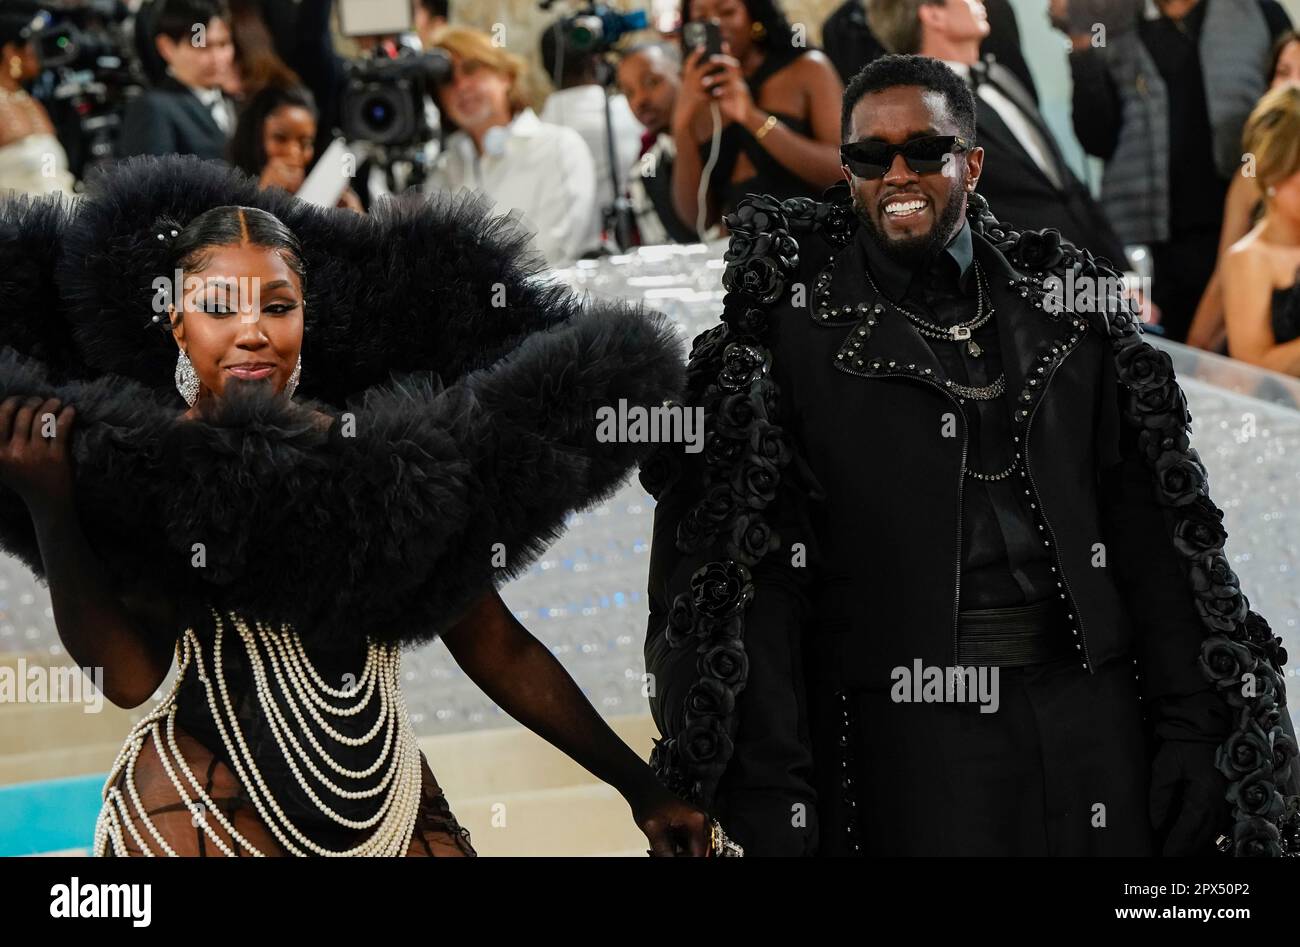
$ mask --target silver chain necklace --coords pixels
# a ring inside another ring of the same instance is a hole
[[[990,320],[996,310],[988,304],[984,274],[979,264],[975,261],[974,265],[977,281],[977,314],[971,321],[947,327],[932,323],[885,296],[876,284],[869,268],[865,268],[866,277],[874,292],[905,316],[916,328],[922,336],[936,340],[966,343],[966,351],[972,358],[979,358],[983,353],[983,349],[972,337],[972,333]]]

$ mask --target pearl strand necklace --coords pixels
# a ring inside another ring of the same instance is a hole
[[[258,700],[278,746],[300,786],[331,820],[351,828],[379,827],[359,845],[342,852],[328,850],[306,837],[282,811],[254,763],[227,691],[221,656],[224,623],[215,611],[214,670],[219,701],[204,666],[201,642],[191,628],[178,641],[179,672],[170,692],[132,729],[107,778],[92,848],[94,855],[126,853],[123,823],[143,853],[154,855],[129,816],[125,797],[113,784],[124,767],[130,800],[164,855],[176,855],[147,816],[134,784],[134,768],[146,734],[152,735],[159,758],[182,803],[191,810],[195,822],[228,857],[234,854],[205,817],[209,811],[238,844],[258,857],[264,854],[241,836],[201,786],[181,754],[175,740],[174,723],[179,685],[192,662],[204,686],[213,718],[236,773],[266,826],[290,854],[334,857],[403,855],[409,844],[421,801],[422,779],[420,759],[399,681],[400,649],[371,642],[360,679],[350,688],[336,689],[326,684],[307,656],[299,636],[286,625],[277,632],[256,622],[257,636],[238,615],[229,616],[248,652]],[[276,704],[258,648],[259,639],[267,645],[273,676],[307,740],[333,771],[359,778],[375,773],[393,751],[392,764],[376,788],[351,793],[341,790],[322,775],[299,745]],[[384,742],[378,760],[366,770],[355,772],[344,768],[321,747],[289,694],[292,689],[325,731],[351,745],[369,742],[385,722]],[[344,798],[364,798],[390,789],[375,816],[362,822],[345,819],[326,805],[304,779],[291,749],[327,788]],[[358,713],[372,702],[377,690],[381,717],[365,739],[348,738],[329,727],[316,711],[317,706],[340,717]],[[347,700],[362,695],[357,706],[333,708],[320,693]],[[182,771],[199,798],[193,801],[175,770]],[[161,738],[158,725],[166,720],[167,746]],[[179,765],[173,768],[168,749]]]

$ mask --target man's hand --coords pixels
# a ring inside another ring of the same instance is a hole
[[[1231,805],[1226,800],[1227,780],[1215,766],[1216,744],[1166,739],[1161,745],[1153,761],[1150,794],[1150,818],[1156,832],[1163,856],[1193,856],[1214,854],[1216,837],[1232,829]]]

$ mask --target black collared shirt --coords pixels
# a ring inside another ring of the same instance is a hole
[[[963,496],[960,610],[1012,607],[1049,599],[1056,591],[1049,557],[1046,553],[1017,473],[993,483],[966,477]],[[975,318],[978,296],[973,241],[969,225],[965,221],[944,250],[928,268],[910,269],[882,253],[868,236],[863,241],[871,277],[886,297],[930,322],[948,326]],[[1012,464],[1020,444],[1014,443],[1008,393],[994,400],[960,399],[968,434],[967,469],[983,473],[998,473]],[[995,316],[972,334],[984,353],[977,358],[969,355],[966,343],[926,339],[948,377],[958,384],[980,387],[992,384],[1003,371]]]

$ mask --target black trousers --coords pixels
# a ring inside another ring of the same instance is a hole
[[[1145,856],[1157,853],[1148,813],[1150,776],[1146,730],[1131,659],[1114,662],[1089,675],[1074,657],[1026,668],[999,669],[997,712],[981,713],[978,703],[899,703],[886,693],[849,692],[840,702],[841,711],[820,716],[824,725],[840,727],[840,734],[820,734],[822,747],[839,747],[840,760],[818,757],[821,855],[939,856]]]

